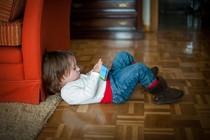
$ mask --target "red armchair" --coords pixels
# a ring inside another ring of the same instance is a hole
[[[50,50],[70,50],[70,14],[71,0],[27,0],[24,12],[22,27],[22,40],[21,45],[16,46],[4,45],[0,45],[0,102],[21,102],[34,104],[38,104],[46,99],[46,95],[43,87],[42,80],[42,71],[41,67],[42,63],[42,56],[45,49]]]

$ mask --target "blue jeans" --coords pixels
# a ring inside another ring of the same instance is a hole
[[[110,79],[111,83],[112,92],[113,102],[117,104],[122,103],[128,100],[131,95],[137,84],[141,84],[143,87],[147,87],[152,84],[155,80],[156,78],[155,76],[150,69],[145,65],[141,63],[134,63],[134,59],[132,55],[126,52],[121,52],[117,54],[113,61],[109,74]]]

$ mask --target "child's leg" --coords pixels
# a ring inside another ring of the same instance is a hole
[[[120,52],[122,53],[118,53],[113,62],[110,72],[110,76],[113,95],[113,102],[116,103],[120,103],[124,102],[128,100],[136,85],[139,83],[144,87],[147,88],[148,91],[155,96],[154,101],[157,104],[173,103],[176,102],[181,99],[183,95],[183,91],[168,87],[166,81],[162,77],[156,78],[158,72],[158,68],[154,68],[150,69],[145,65],[141,63],[135,63],[134,65],[134,60],[133,56],[126,52]]]
[[[115,57],[114,59],[111,67],[110,72],[113,72],[117,70],[122,69],[125,67],[130,65],[134,63],[134,59],[132,55],[127,52],[119,52]]]
[[[135,63],[134,57],[130,54],[127,52],[119,52],[115,57],[112,64],[110,71],[110,72],[114,72],[116,70],[122,69],[127,66],[131,65]],[[151,70],[156,77],[158,73],[158,67],[152,67]]]
[[[135,64],[127,66],[122,69],[118,69],[117,71],[111,72],[110,73],[111,82],[113,94],[113,102],[116,103],[120,103],[124,102],[128,100],[135,87],[139,82],[142,86],[147,87],[153,83],[156,79],[155,75],[152,72],[147,66],[141,63],[135,63]]]

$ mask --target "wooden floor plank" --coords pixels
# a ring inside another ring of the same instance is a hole
[[[164,105],[157,105],[153,104],[151,96],[140,86],[136,87],[129,101],[123,104],[96,104],[71,106],[62,101],[41,132],[37,139],[42,140],[72,139],[79,140],[97,140],[95,139],[106,140],[126,139],[133,140],[180,140],[184,139],[191,140],[207,140],[210,136],[210,48],[209,36],[202,32],[167,32],[147,33],[144,40],[71,40],[71,50],[77,58],[78,64],[81,68],[81,72],[85,73],[88,72],[99,58],[103,59],[104,64],[110,67],[116,53],[122,51],[127,51],[134,55],[136,61],[140,61],[151,67],[158,66],[160,70],[159,73],[168,81],[168,85],[183,90],[185,94],[182,100],[176,104]]]

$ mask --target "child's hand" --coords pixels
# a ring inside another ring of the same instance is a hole
[[[102,63],[103,63],[101,59],[99,59],[97,63],[95,65],[93,69],[93,72],[95,72],[99,73],[100,72]]]

